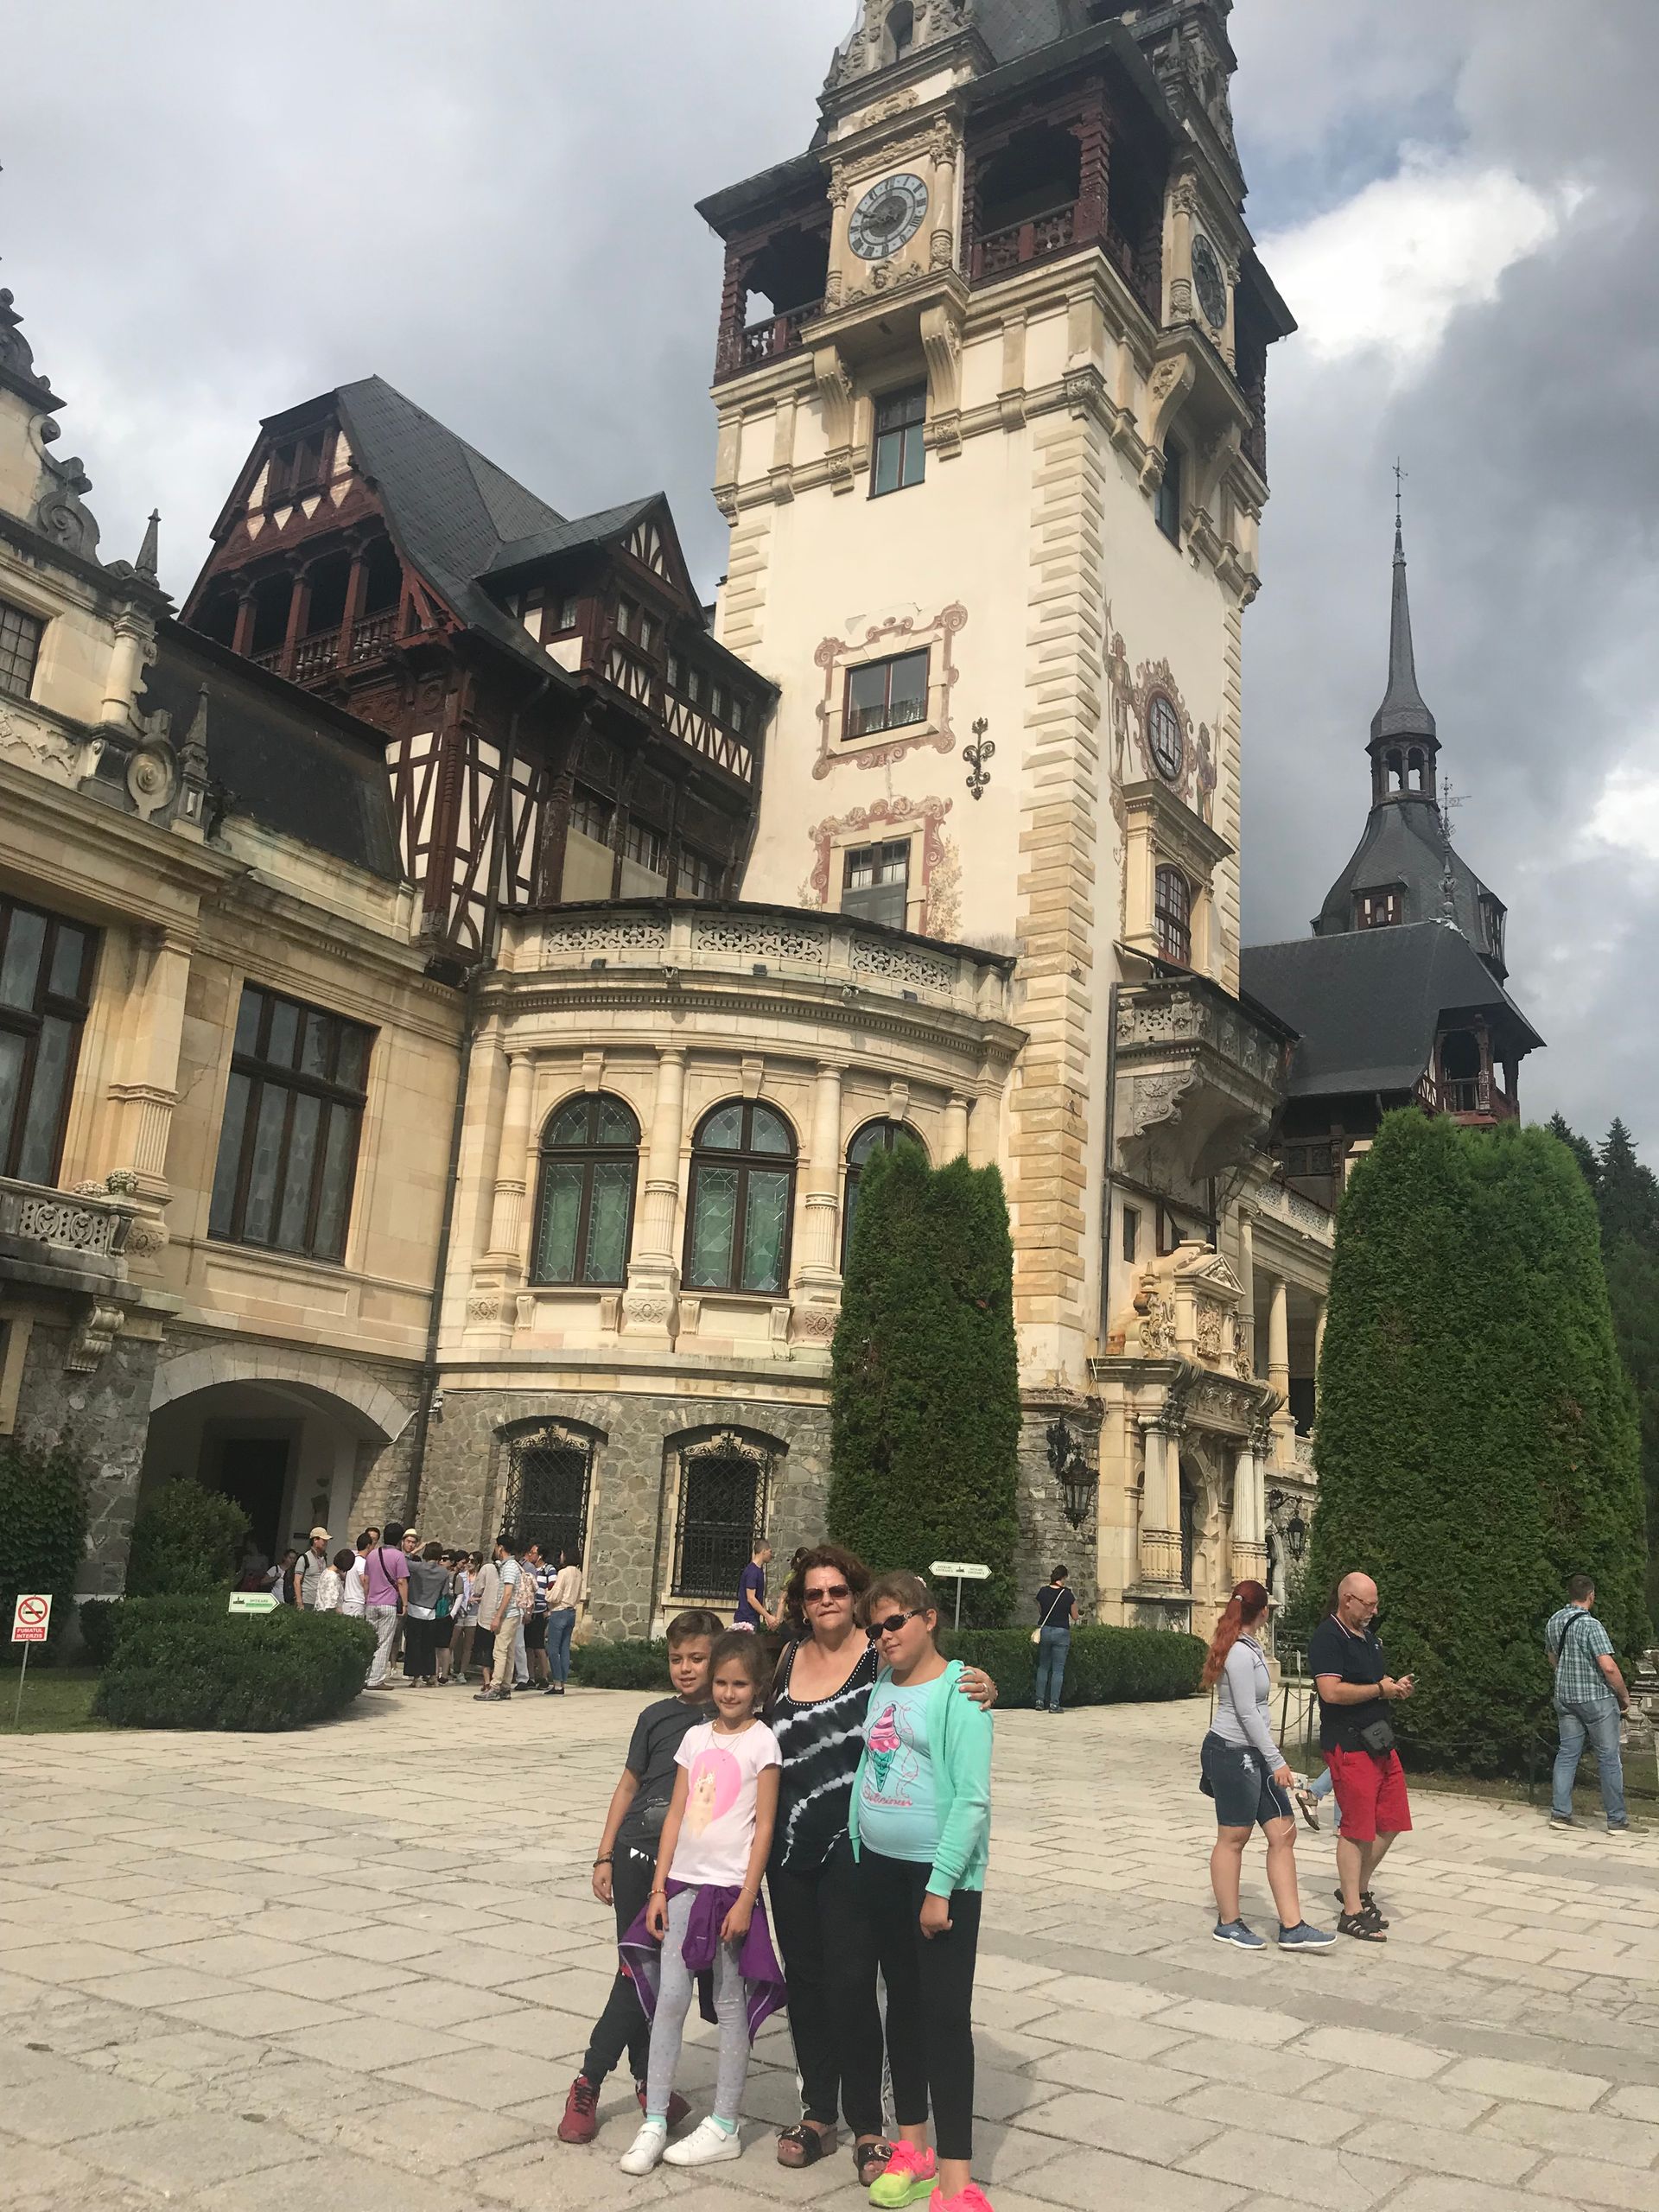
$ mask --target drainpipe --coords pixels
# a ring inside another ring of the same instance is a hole
[[[1116,1188],[1115,1153],[1116,1035],[1120,982],[1115,980],[1109,988],[1104,1149],[1103,1154],[1103,1230],[1099,1337],[1103,1351],[1109,1331],[1110,1312],[1109,1293],[1113,1246],[1112,1226],[1113,1204]]]
[[[460,1046],[460,1064],[448,1153],[444,1204],[406,1491],[406,1516],[419,1524],[419,1501],[438,1376],[437,1351],[453,1234],[454,1205],[473,1051],[480,1025],[478,998],[480,979],[493,963],[499,921],[502,873],[512,825],[512,776],[521,718],[526,709],[538,702],[550,686],[551,677],[543,676],[515,709],[509,725],[499,775],[496,817],[499,860],[492,873],[479,961],[469,972],[465,985],[466,1011]]]

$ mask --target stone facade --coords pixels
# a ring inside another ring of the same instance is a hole
[[[67,1440],[85,1461],[90,1478],[87,1552],[79,1589],[89,1596],[120,1593],[146,1439],[151,1392],[160,1344],[156,1338],[122,1334],[88,1372],[77,1372],[72,1365],[78,1331],[35,1319],[29,1327],[15,1424],[17,1432],[42,1447]]]
[[[766,1452],[769,1467],[763,1516],[766,1534],[782,1563],[797,1546],[821,1540],[826,1516],[830,1462],[827,1408],[737,1395],[686,1395],[637,1393],[613,1388],[579,1390],[448,1389],[429,1439],[419,1512],[424,1525],[486,1547],[508,1514],[508,1454],[512,1439],[550,1420],[580,1435],[591,1446],[584,1557],[589,1592],[585,1631],[602,1637],[658,1634],[680,1604],[710,1603],[706,1594],[680,1595],[674,1586],[680,1448],[711,1432],[734,1431]]]

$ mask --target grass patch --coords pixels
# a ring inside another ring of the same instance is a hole
[[[18,1702],[18,1679],[15,1669],[0,1674],[0,1734],[39,1734],[105,1730],[108,1724],[92,1716],[92,1704],[99,1677],[98,1670],[88,1668],[31,1667],[22,1684],[21,1719],[14,1730],[13,1719]]]

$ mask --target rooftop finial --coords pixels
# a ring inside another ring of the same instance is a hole
[[[1402,486],[1407,474],[1398,460],[1395,465],[1396,509],[1388,683],[1385,697],[1372,722],[1372,738],[1435,738],[1435,720],[1421,696],[1416,678],[1402,536]]]
[[[158,546],[159,510],[151,510],[146,529],[135,566],[137,574],[151,581],[158,580]]]

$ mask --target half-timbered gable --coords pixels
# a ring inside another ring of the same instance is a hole
[[[404,867],[422,890],[423,930],[435,961],[463,964],[483,950],[493,906],[573,896],[589,899],[647,892],[707,898],[732,893],[750,841],[770,688],[710,636],[664,498],[658,494],[571,521],[379,378],[345,385],[267,420],[214,530],[214,550],[186,605],[185,620],[235,652],[344,706],[383,734]]]

